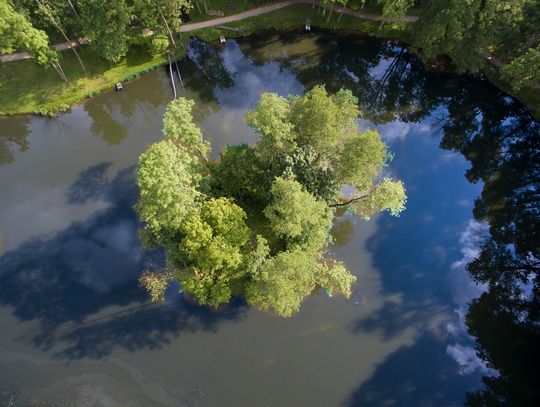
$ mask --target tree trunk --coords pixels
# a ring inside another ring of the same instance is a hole
[[[68,81],[68,79],[59,62],[54,62],[51,64],[52,66],[63,81],[67,83]]]
[[[338,22],[340,21],[342,17],[346,7],[348,3],[348,0],[347,0],[343,6],[342,6],[340,14],[338,18]]]
[[[174,78],[172,71],[172,68],[170,55],[170,51],[167,52],[167,53],[169,68],[170,78],[172,83],[174,98],[175,99],[177,98],[177,94],[176,89]]]
[[[208,10],[206,2],[206,0],[202,0],[203,2],[203,6],[206,14],[208,14]]]
[[[169,35],[169,39],[170,43],[171,46],[175,47],[176,45],[174,38],[174,36],[162,11],[160,2],[161,1],[157,0],[156,1],[158,8],[158,10],[162,19],[164,23],[164,25]]]
[[[377,190],[378,186],[376,186],[371,188],[368,192],[364,194],[350,199],[346,201],[335,203],[328,205],[331,207],[339,207],[346,206],[350,204],[355,203],[370,196]]]
[[[331,6],[329,14],[326,22],[328,23],[331,17],[333,11],[334,5],[333,3],[332,6]]]
[[[55,27],[59,30],[61,34],[69,45],[70,48],[74,53],[82,69],[85,74],[87,73],[85,66],[80,57],[78,53],[72,45],[71,42],[64,31],[56,21],[52,15],[49,11],[40,0],[36,0],[37,3],[40,9],[44,12]]]
[[[80,17],[72,1],[71,0],[67,0],[71,8],[71,9],[78,19],[80,19]]]

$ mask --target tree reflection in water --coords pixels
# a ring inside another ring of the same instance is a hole
[[[16,149],[22,152],[26,151],[28,149],[29,145],[27,138],[29,134],[28,126],[30,119],[29,117],[17,118],[6,117],[0,119],[0,166],[13,162],[14,160],[13,152]]]
[[[326,83],[330,90],[344,86],[353,89],[360,99],[366,118],[379,125],[396,120],[409,123],[417,123],[427,118],[437,109],[444,112],[435,123],[442,131],[441,148],[461,153],[472,164],[465,177],[472,183],[483,182],[483,189],[475,204],[473,213],[476,221],[488,223],[489,233],[481,245],[479,255],[466,266],[475,282],[487,285],[487,291],[471,302],[466,318],[467,331],[476,338],[478,356],[499,374],[484,377],[485,389],[467,395],[467,404],[471,406],[496,406],[500,405],[523,406],[540,405],[540,374],[537,367],[540,360],[540,221],[540,124],[531,116],[526,108],[481,78],[445,74],[441,72],[427,72],[421,62],[406,50],[390,42],[380,46],[366,46],[371,52],[355,52],[363,43],[376,40],[346,36],[322,36],[318,38],[324,54],[316,53],[317,63],[286,66],[296,73],[304,86],[310,87],[314,80]],[[356,392],[351,402],[368,402],[364,395],[377,393],[363,390],[361,399]]]
[[[539,302],[540,298],[540,155],[540,125],[526,111],[524,107],[503,96],[502,103],[483,102],[476,97],[473,89],[463,89],[460,99],[448,104],[449,118],[443,127],[445,132],[441,146],[460,152],[472,163],[466,177],[472,182],[482,181],[484,185],[481,195],[475,202],[474,217],[478,220],[489,224],[489,235],[482,244],[479,255],[466,267],[475,281],[486,284],[489,289],[470,304],[466,322],[470,334],[476,338],[478,355],[492,368],[498,370],[499,376],[484,376],[485,389],[468,394],[467,404],[471,406],[498,405],[526,406],[540,405],[540,375],[538,370],[540,334]]]

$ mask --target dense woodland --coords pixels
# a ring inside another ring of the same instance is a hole
[[[375,0],[324,0],[323,4],[330,8],[342,5],[359,10],[363,9],[376,10],[385,17],[381,25],[399,23],[407,13],[419,15],[419,21],[413,24],[407,39],[412,47],[427,61],[441,55],[448,55],[460,71],[478,71],[489,60],[500,68],[503,76],[517,90],[526,87],[538,88],[540,83],[540,3],[536,0]],[[63,80],[68,80],[62,68],[62,56],[51,47],[53,43],[86,38],[99,56],[114,63],[125,56],[130,46],[141,41],[141,31],[145,28],[153,30],[152,45],[155,52],[172,52],[176,44],[177,33],[182,20],[188,19],[189,12],[196,6],[199,10],[208,8],[205,0],[144,0],[0,0],[0,53],[5,54],[25,50],[41,65],[55,69]],[[85,71],[84,61],[80,60],[81,69]]]

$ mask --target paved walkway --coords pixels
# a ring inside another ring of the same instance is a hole
[[[180,29],[181,32],[188,32],[225,24],[269,13],[292,5],[301,4],[311,4],[322,5],[319,0],[288,0],[260,7],[239,13],[227,16],[195,23],[183,24]],[[379,15],[360,13],[343,7],[343,14],[358,18],[358,19],[374,21],[381,21],[382,17]],[[26,52],[21,52],[13,54],[0,56],[0,62],[8,62],[31,58],[30,54]],[[67,42],[57,44],[53,47],[58,51],[63,51],[78,45],[74,40],[71,44]],[[417,22],[418,16],[405,16],[403,21],[410,22]],[[338,15],[341,11],[342,7],[335,7],[334,10]],[[78,41],[85,44],[87,41],[83,38]],[[391,21],[395,21],[393,18]]]

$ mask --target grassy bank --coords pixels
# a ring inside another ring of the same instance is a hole
[[[31,113],[36,113],[46,115],[53,115],[66,110],[85,99],[94,95],[104,90],[113,88],[115,83],[127,80],[149,71],[166,63],[166,58],[162,55],[155,55],[150,52],[149,44],[143,43],[131,48],[126,58],[116,64],[111,64],[98,57],[90,48],[86,47],[79,51],[88,73],[84,74],[73,53],[69,51],[62,52],[62,65],[70,81],[65,84],[53,69],[45,69],[30,60],[24,60],[6,63],[1,66],[0,71],[3,75],[0,81],[0,115],[9,115]],[[183,57],[184,50],[180,48],[176,53],[179,58]]]
[[[161,55],[153,55],[150,51],[149,45],[144,43],[131,48],[127,57],[117,64],[110,64],[98,57],[90,48],[86,47],[80,50],[81,57],[87,66],[88,74],[84,75],[73,53],[69,51],[62,52],[62,65],[69,79],[68,83],[62,82],[54,70],[41,67],[31,60],[24,60],[7,63],[0,68],[5,77],[0,80],[0,115],[35,113],[47,115],[53,115],[66,110],[70,107],[106,89],[111,89],[115,83],[130,79],[166,63],[166,58]],[[328,24],[324,16],[308,5],[295,5],[267,14],[228,24],[231,27],[243,27],[246,34],[259,30],[270,29],[284,29],[304,24],[307,15],[311,15],[313,26],[335,29],[343,29],[366,33],[377,33],[378,23],[359,20],[345,15],[338,23],[336,12]],[[189,33],[208,42],[216,41],[224,32],[216,28],[209,28]],[[390,28],[377,34],[384,36],[403,37],[406,31],[394,31]],[[235,32],[225,31],[226,37],[235,37]],[[183,57],[184,50],[180,48],[177,54],[179,58]],[[188,36],[184,35],[183,41],[187,42]]]
[[[143,43],[131,48],[126,58],[117,64],[110,64],[98,57],[88,46],[80,51],[89,73],[84,75],[72,52],[66,51],[62,53],[62,64],[70,81],[64,84],[52,69],[44,69],[30,60],[26,60],[7,63],[0,67],[0,72],[6,75],[0,79],[0,115],[8,115],[30,113],[52,115],[68,109],[86,98],[113,87],[115,83],[130,79],[166,63],[165,56],[152,54],[148,43]],[[406,26],[401,28],[389,23],[380,31],[378,22],[366,21],[345,15],[338,22],[338,14],[334,12],[330,21],[311,5],[299,4],[262,15],[227,24],[228,27],[242,27],[246,35],[259,30],[276,29],[285,29],[303,25],[308,15],[314,27],[362,33],[383,38],[395,38],[407,43],[411,42],[411,30]],[[536,117],[540,117],[540,95],[536,92],[526,90],[516,93],[511,90],[510,84],[501,80],[496,70],[486,65],[485,73],[495,85],[527,104]],[[222,33],[230,38],[238,35],[230,31],[225,32],[216,28],[207,28],[189,33],[207,42],[215,42]],[[227,9],[227,0],[210,0],[208,8],[224,10],[225,14],[238,13],[250,7],[254,4],[245,0],[236,3],[235,10]],[[191,21],[200,21],[206,17],[194,9],[191,16]],[[178,58],[183,57],[184,51],[181,47],[176,54]],[[183,43],[187,42],[188,36],[184,34]],[[375,10],[364,10],[371,12]]]

